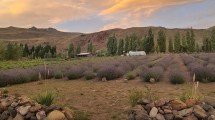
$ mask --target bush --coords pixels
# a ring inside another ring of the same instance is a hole
[[[83,75],[84,70],[82,68],[76,67],[74,68],[72,68],[68,71],[67,76],[69,80],[73,80],[78,79],[84,76]]]
[[[183,84],[185,81],[183,76],[179,71],[175,71],[171,73],[170,72],[170,77],[169,78],[172,84]]]
[[[90,80],[95,78],[95,74],[91,71],[87,71],[84,73],[84,77],[86,80]]]
[[[160,66],[155,66],[157,67],[150,68],[148,71],[144,72],[141,74],[141,78],[146,82],[150,82],[150,79],[153,78],[154,78],[157,83],[160,79],[160,78],[162,75],[164,71],[164,69]]]
[[[56,79],[60,79],[63,78],[63,73],[61,72],[55,72],[54,75],[55,80]]]
[[[132,72],[130,72],[126,74],[125,77],[127,80],[132,80],[136,78],[136,73]]]
[[[129,101],[132,107],[133,107],[138,104],[136,103],[141,99],[142,99],[144,95],[143,96],[143,91],[137,90],[138,89],[133,89],[130,93],[129,97]]]
[[[122,76],[124,73],[122,69],[118,67],[110,66],[105,66],[99,70],[97,74],[97,77],[100,79],[104,78],[105,76],[106,80],[112,80],[117,78],[122,77]]]
[[[54,92],[50,91],[47,91],[43,92],[37,95],[33,98],[37,103],[48,106],[52,105],[52,102],[53,104],[55,97],[56,99],[56,94]]]

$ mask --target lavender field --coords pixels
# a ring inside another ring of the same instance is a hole
[[[180,84],[192,81],[191,77],[195,74],[196,80],[204,83],[215,82],[215,54],[209,53],[202,53],[200,54],[168,54],[152,55],[140,57],[122,57],[108,58],[89,60],[78,60],[75,62],[62,62],[58,64],[47,64],[35,66],[29,68],[25,68],[1,69],[0,72],[0,86],[2,87],[10,85],[25,83],[35,81],[46,79],[64,79],[68,80],[83,79],[88,80],[95,79],[99,81],[104,80],[125,79],[131,80],[139,77],[142,81],[149,82],[153,82],[166,81],[170,82],[174,84]],[[184,70],[187,69],[188,71]]]

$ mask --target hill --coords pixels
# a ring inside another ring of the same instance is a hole
[[[34,27],[28,28],[23,28],[9,27],[7,28],[0,28],[0,40],[7,42],[13,42],[26,44],[33,45],[44,44],[48,43],[52,45],[56,45],[59,52],[60,51],[64,51],[68,46],[69,42],[74,42],[74,44],[80,43],[82,50],[86,50],[87,45],[89,41],[92,41],[96,48],[99,49],[103,48],[106,46],[106,42],[109,36],[114,35],[114,34],[119,38],[124,38],[128,35],[135,33],[138,37],[144,37],[148,32],[149,28],[152,28],[152,30],[155,36],[155,39],[157,39],[157,34],[159,30],[163,30],[166,33],[167,39],[170,37],[174,38],[174,36],[178,31],[181,35],[181,37],[187,33],[188,29],[180,29],[178,28],[170,29],[162,27],[136,27],[124,29],[111,29],[109,30],[92,33],[87,34],[83,33],[77,33],[65,32],[59,31],[53,28],[44,28],[42,29]],[[193,29],[195,36],[196,41],[200,44],[202,44],[202,42],[203,38],[209,36],[213,27],[206,29]]]

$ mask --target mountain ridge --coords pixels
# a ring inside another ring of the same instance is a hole
[[[116,35],[116,37],[120,39],[125,37],[134,33],[139,37],[141,38],[147,35],[149,28],[151,28],[155,36],[155,41],[157,38],[157,34],[159,30],[163,30],[166,34],[167,38],[168,41],[169,37],[175,38],[174,37],[174,36],[178,31],[181,35],[181,37],[186,34],[186,32],[190,29],[186,28],[167,28],[159,26],[157,27],[152,26],[146,27],[133,27],[124,29],[120,28],[105,30],[97,32],[90,33],[68,32],[66,32],[60,31],[54,28],[39,28],[32,26],[34,27],[28,28],[22,28],[10,26],[11,27],[4,28],[0,28],[0,40],[4,41],[5,42],[13,42],[25,44],[29,44],[30,46],[35,45],[48,43],[52,45],[56,45],[59,52],[60,51],[65,51],[68,46],[70,42],[72,42],[76,45],[79,43],[81,46],[83,51],[85,51],[87,47],[88,41],[92,41],[94,45],[97,49],[105,48],[107,40],[109,36]],[[211,32],[211,31],[215,26],[214,26],[207,29],[193,29],[197,43],[202,44],[203,37],[204,38],[209,36]]]

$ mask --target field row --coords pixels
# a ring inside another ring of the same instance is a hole
[[[169,55],[165,54],[158,55],[152,55],[140,57],[123,57],[107,58],[96,60],[81,60],[77,62],[73,63],[52,64],[36,66],[31,68],[22,68],[24,69],[19,68],[6,70],[0,70],[0,85],[1,87],[9,85],[24,83],[44,79],[50,79],[54,78],[57,79],[61,79],[65,78],[71,80],[83,78],[87,80],[96,78],[100,80],[104,79],[109,80],[113,80],[119,78],[124,77],[129,80],[135,79],[136,77],[140,77],[143,81],[148,82],[152,82],[165,81],[167,80],[174,84],[181,84],[187,81],[191,81],[188,76],[193,76],[194,72],[197,80],[203,82],[215,82],[215,72],[214,74],[215,67],[215,63],[207,61],[198,58],[192,57],[195,55],[182,54],[178,55],[170,54]],[[187,67],[190,70],[186,71]]]

